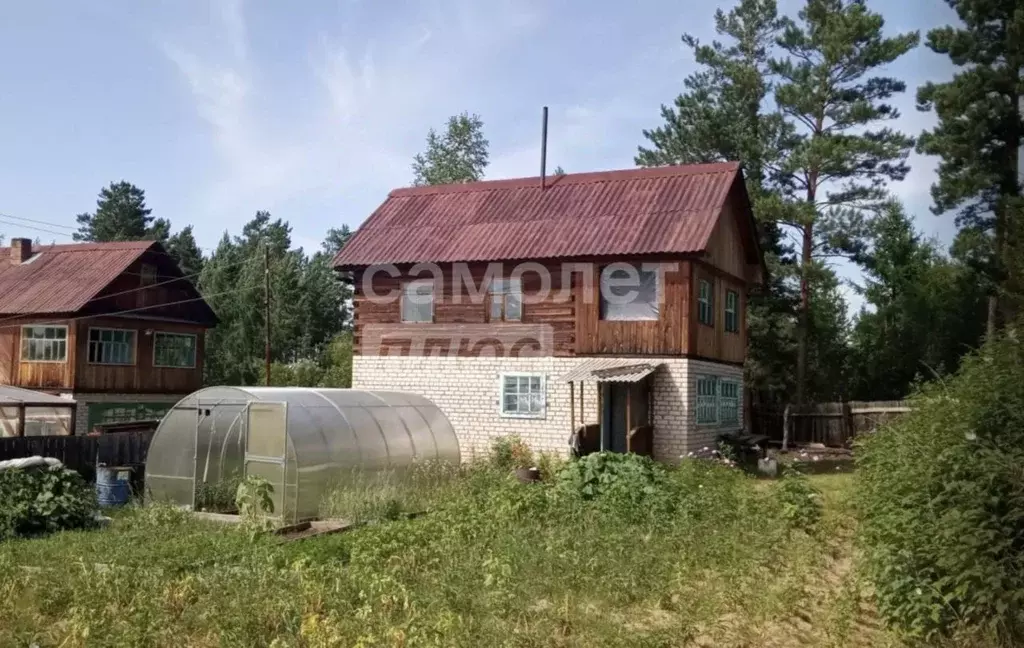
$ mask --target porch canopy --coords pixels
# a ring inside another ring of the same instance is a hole
[[[74,429],[76,401],[56,395],[10,386],[0,386],[0,437],[47,436],[72,434]]]
[[[570,403],[571,445],[575,454],[584,454],[589,451],[609,449],[650,455],[653,443],[651,421],[652,407],[649,377],[660,367],[660,362],[638,360],[634,358],[617,358],[597,357],[584,360],[560,377],[560,381],[570,383]],[[586,383],[595,383],[598,424],[588,426],[584,400]],[[580,382],[579,397],[580,427],[576,422],[576,404],[575,385]]]

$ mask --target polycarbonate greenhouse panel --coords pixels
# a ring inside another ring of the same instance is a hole
[[[198,491],[232,484],[247,473],[264,475],[275,487],[275,509],[296,520],[316,518],[325,495],[357,473],[406,468],[419,461],[442,461],[458,465],[461,454],[454,431],[444,414],[428,399],[414,393],[335,389],[267,387],[210,387],[185,397],[163,418],[150,446],[146,475],[147,492],[153,500],[164,500],[184,506],[195,506]],[[278,427],[284,425],[283,440],[248,435],[249,425]],[[274,471],[267,462],[252,461],[255,456],[284,457],[283,470]]]

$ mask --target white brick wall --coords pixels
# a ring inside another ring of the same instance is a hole
[[[88,434],[88,405],[94,403],[129,403],[142,402],[161,403],[165,402],[173,404],[181,400],[184,396],[180,395],[127,393],[76,393],[70,396],[76,401],[76,416],[75,435]]]
[[[398,356],[356,356],[353,360],[353,388],[409,391],[430,398],[449,418],[459,439],[464,459],[486,456],[494,438],[516,433],[535,450],[567,454],[570,432],[570,386],[557,379],[586,358],[513,358]],[[662,365],[654,375],[653,397],[654,453],[657,459],[673,461],[689,451],[711,444],[723,428],[696,426],[692,407],[698,374],[709,374],[742,380],[742,369],[727,365],[677,358],[660,358]],[[500,374],[516,372],[545,374],[548,405],[542,419],[509,418],[500,415]],[[598,419],[596,385],[588,382],[584,395],[585,423],[596,423]],[[576,421],[580,424],[578,382],[576,397]],[[637,362],[647,362],[653,359],[636,357]]]

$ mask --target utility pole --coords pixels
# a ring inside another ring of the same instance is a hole
[[[264,240],[264,260],[265,290],[265,385],[270,387],[271,381],[271,323],[270,316],[271,312],[270,303],[270,275],[269,252],[269,245]]]

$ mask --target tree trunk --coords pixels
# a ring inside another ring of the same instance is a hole
[[[801,274],[800,283],[800,306],[798,332],[797,378],[796,393],[796,401],[799,405],[804,403],[806,378],[810,296],[809,295],[809,275],[812,251],[813,225],[808,223],[803,229]]]

